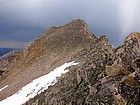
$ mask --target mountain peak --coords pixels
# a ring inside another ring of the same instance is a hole
[[[96,39],[97,38],[93,38],[91,33],[89,30],[87,25],[83,20],[77,19],[63,26],[57,27],[53,27],[51,28],[41,36],[33,42],[31,44],[28,48],[20,53],[20,55],[18,55],[12,63],[0,78],[4,78],[3,79],[0,83],[1,87],[2,86],[6,84],[4,83],[11,84],[8,86],[9,88],[16,84],[16,88],[11,88],[12,90],[10,93],[9,91],[7,95],[3,92],[0,93],[1,98],[3,99],[4,97],[12,95],[15,92],[23,86],[38,77],[46,74],[47,73],[48,73],[55,68],[71,60],[72,56],[76,54],[78,52],[90,45],[92,41]],[[25,78],[18,78],[20,77],[27,77]],[[12,80],[14,79],[15,81],[13,82]],[[22,83],[18,84],[20,80],[20,82]],[[29,75],[33,74],[32,75],[32,76]]]
[[[58,53],[60,51],[65,51],[64,49],[70,48],[72,49],[76,46],[82,46],[87,44],[85,43],[92,41],[93,39],[93,37],[90,31],[89,30],[87,25],[85,21],[84,20],[76,19],[78,20],[74,20],[67,24],[63,26],[59,26],[59,27],[54,26],[48,29],[48,31],[46,32],[39,38],[32,43],[32,48],[34,48],[38,46],[39,48],[39,46],[43,47],[44,45],[44,48],[48,50],[48,52],[52,52],[51,53],[55,51],[56,49]]]
[[[46,32],[32,43],[29,48],[23,51],[18,55],[15,58],[8,66],[6,71],[2,71],[2,75],[0,78],[0,100],[0,104],[9,104],[15,102],[14,105],[17,105],[25,103],[24,105],[76,105],[96,105],[94,104],[103,105],[128,105],[132,104],[137,105],[139,104],[140,71],[139,73],[140,67],[140,56],[139,41],[140,37],[139,33],[132,33],[125,39],[125,43],[117,48],[114,48],[108,41],[107,36],[96,37],[90,32],[86,23],[84,20],[77,19],[72,21],[66,25],[57,27],[53,26]],[[16,100],[18,96],[20,100]]]
[[[73,20],[69,23],[67,25],[71,24],[75,26],[77,25],[85,27],[87,27],[87,25],[85,21],[86,20],[77,19],[75,20]]]
[[[75,20],[73,20],[67,24],[63,25],[64,26],[60,26],[56,27],[58,26],[53,26],[49,28],[47,32],[53,32],[57,30],[67,26],[70,27],[77,27],[82,28],[80,26],[87,28],[88,28],[87,24],[86,24],[85,20],[77,19]]]

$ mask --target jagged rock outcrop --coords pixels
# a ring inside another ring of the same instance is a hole
[[[120,67],[124,67],[121,69],[121,71],[125,72],[127,68],[127,71],[129,71],[125,74],[123,73],[113,78],[121,77],[118,83],[114,85],[114,90],[113,90],[115,94],[114,95],[114,96],[116,100],[119,105],[138,105],[140,101],[139,96],[140,98],[140,74],[139,70],[140,56],[140,33],[134,32],[135,33],[131,33],[125,40],[123,45],[115,49],[113,54],[111,58],[113,59],[108,63],[112,66],[118,64],[122,66]],[[119,68],[118,70],[120,71]]]
[[[138,105],[140,100],[139,99],[140,95],[139,86],[140,79],[138,78],[140,77],[139,70],[139,55],[138,57],[139,50],[139,46],[138,42],[128,44],[134,38],[136,38],[136,40],[140,40],[136,37],[131,35],[133,34],[129,35],[123,45],[117,48],[116,49],[109,44],[106,38],[106,37],[95,38],[95,40],[86,48],[80,51],[71,58],[75,59],[80,62],[80,67],[71,68],[69,73],[64,77],[59,79],[59,82],[41,94],[32,99],[25,104],[26,105],[39,105],[40,103],[46,105],[59,105],[57,104],[64,105],[110,105]],[[132,49],[132,52],[129,52],[128,49]]]
[[[108,40],[105,36],[97,37],[90,32],[86,23],[82,20],[78,19],[67,24],[63,26],[57,27],[52,27],[40,37],[32,43],[28,49],[24,51],[18,56],[14,60],[4,75],[1,76],[0,87],[2,87],[7,84],[9,86],[0,93],[0,98],[1,100],[10,95],[16,92],[22,87],[30,82],[35,79],[49,72],[58,66],[66,62],[71,61],[79,62],[78,66],[69,67],[69,72],[60,77],[55,85],[51,86],[46,90],[40,94],[26,102],[24,105],[139,105],[140,101],[140,65],[140,38],[139,33],[131,33],[125,40],[123,45],[116,48],[111,45]],[[13,85],[15,87],[13,90]]]
[[[114,56],[111,58],[114,60],[111,60],[115,63],[120,63],[123,67],[127,68],[130,72],[133,72],[132,64],[133,60],[135,60],[139,58],[140,56],[140,40],[139,42],[140,38],[139,36],[140,34],[135,32],[133,33],[131,33],[125,40],[123,45],[118,47],[118,48],[115,49]]]

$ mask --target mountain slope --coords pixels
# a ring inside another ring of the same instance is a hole
[[[39,38],[33,42],[27,50],[22,51],[20,55],[16,57],[14,61],[6,71],[0,78],[0,88],[5,87],[3,86],[7,85],[9,86],[0,93],[0,98],[1,100],[11,95],[33,80],[43,75],[44,75],[59,66],[65,63],[70,61],[72,55],[86,47],[93,39],[91,33],[90,33],[86,24],[83,20],[76,20],[62,27],[53,27],[51,28]]]
[[[59,67],[58,67],[49,73],[36,79],[32,82],[25,86],[23,88],[13,95],[9,97],[8,97],[2,101],[1,100],[0,104],[5,105],[9,105],[9,103],[13,105],[20,105],[24,103],[29,100],[29,99],[34,97],[38,94],[39,94],[45,90],[50,86],[56,83],[57,82],[57,78],[61,76],[63,74],[67,72],[68,72],[68,70],[64,70],[68,67],[75,65],[79,64],[78,63],[70,62],[68,63],[66,63]],[[0,90],[1,91],[9,86],[7,85]],[[16,99],[18,99],[18,101],[13,101]],[[44,81],[45,80],[47,81]]]
[[[19,55],[21,51],[19,50],[14,50],[10,52],[5,54],[6,55],[1,56],[0,59],[0,76],[6,71],[8,67],[15,57]]]
[[[126,39],[123,45],[118,47],[119,48],[114,48],[109,44],[105,36],[95,39],[97,40],[93,41],[93,45],[89,46],[86,48],[80,51],[72,57],[72,60],[77,60],[80,62],[80,66],[77,66],[70,68],[69,72],[63,77],[60,78],[57,83],[53,86],[52,86],[44,92],[38,95],[34,98],[24,104],[25,105],[59,105],[57,104],[64,105],[99,105],[139,105],[140,99],[139,100],[140,94],[140,78],[139,63],[140,65],[139,54],[140,47],[139,40],[139,33],[131,33]]]
[[[103,37],[98,38],[91,43],[93,44],[91,44],[82,50],[78,52],[73,56],[72,56],[71,60],[78,61],[80,66],[77,66],[69,68],[69,72],[63,77],[61,77],[55,85],[51,87],[41,94],[36,96],[34,99],[32,99],[24,105],[36,104],[39,105],[39,104],[52,105],[59,105],[57,104],[64,105],[89,105],[89,104],[94,105],[98,100],[101,101],[107,101],[106,103],[110,104],[114,104],[116,102],[113,100],[113,96],[109,91],[109,89],[105,89],[107,88],[103,86],[102,85],[100,82],[100,78],[105,75],[105,70],[104,72],[105,66],[110,58],[111,55],[113,51],[113,48],[109,43],[106,37],[103,36]],[[98,96],[97,96],[96,92],[100,90],[101,88],[101,86],[104,90],[102,91],[107,92],[107,93],[103,95],[101,91]]]
[[[0,100],[0,104],[6,103],[7,105],[12,102],[15,102],[16,99],[12,97],[20,97],[20,93],[24,93],[23,99],[27,99],[21,102],[25,105],[138,105],[140,101],[139,99],[140,95],[140,56],[140,45],[139,41],[140,41],[139,33],[131,33],[125,40],[123,45],[116,48],[111,45],[108,40],[105,36],[97,37],[92,34],[89,30],[87,25],[84,20],[77,19],[63,26],[57,27],[52,27],[45,33],[32,43],[29,48],[21,52],[9,65],[7,69],[4,74],[0,78]],[[62,75],[57,76],[53,78],[56,74],[51,75],[51,77],[47,76],[55,70],[59,71],[56,71]],[[75,64],[62,68],[65,64],[70,64],[73,63]],[[25,91],[29,85],[29,91]],[[61,74],[61,69],[64,72]],[[39,81],[41,77],[43,80]],[[19,98],[18,102],[21,104]],[[54,79],[54,82],[50,81]],[[31,84],[34,84],[33,88]],[[6,99],[4,98],[9,97]]]

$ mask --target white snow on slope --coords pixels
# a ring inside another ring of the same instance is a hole
[[[29,99],[33,98],[38,94],[42,92],[48,88],[49,86],[53,85],[57,82],[57,78],[61,76],[61,74],[68,72],[68,70],[65,70],[66,68],[72,66],[72,65],[76,65],[79,63],[74,63],[74,61],[72,62],[66,63],[59,67],[58,67],[49,73],[34,80],[30,83],[25,86],[20,90],[16,93],[9,97],[8,97],[5,99],[1,101],[0,100],[0,105],[19,105],[23,104],[29,100]]]
[[[9,86],[7,85],[5,86],[4,87],[0,89],[0,92],[6,88],[7,87]]]

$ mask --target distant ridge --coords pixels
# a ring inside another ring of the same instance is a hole
[[[4,55],[4,54],[8,53],[13,50],[16,50],[13,48],[0,48],[0,56]]]

